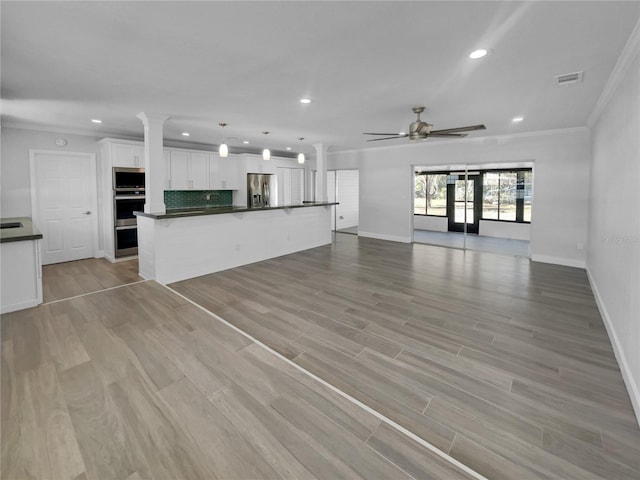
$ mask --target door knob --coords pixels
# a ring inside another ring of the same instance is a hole
[[[91,215],[92,212],[91,211],[87,211],[82,213],[85,215]]]

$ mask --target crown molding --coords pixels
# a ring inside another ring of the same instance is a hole
[[[594,108],[588,118],[587,124],[591,129],[598,120],[603,111],[610,101],[615,91],[624,78],[632,64],[634,59],[640,52],[640,20],[639,20],[629,38],[598,100]]]
[[[434,148],[439,145],[460,144],[466,143],[481,144],[479,145],[490,143],[496,144],[507,141],[523,138],[555,135],[578,132],[588,132],[590,129],[586,126],[580,126],[576,127],[571,127],[556,129],[542,130],[490,136],[475,137],[447,140],[438,140],[437,142],[429,143],[423,141],[414,143],[377,147],[355,148],[328,152],[332,156],[337,156],[344,153],[375,151],[391,150],[411,148]]]

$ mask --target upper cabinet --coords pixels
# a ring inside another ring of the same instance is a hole
[[[165,160],[168,152],[167,185],[167,189],[174,190],[205,190],[209,189],[209,162],[210,154],[205,152],[196,152],[179,149],[165,150]]]
[[[144,155],[144,146],[129,144],[121,144],[113,143],[111,147],[112,149],[112,166],[121,167],[144,167],[145,158]]]
[[[102,164],[111,172],[111,167],[131,167],[144,168],[145,161],[144,142],[117,139],[111,138],[106,138],[97,142],[101,145],[102,151]],[[108,177],[110,178],[110,172]]]
[[[215,190],[238,190],[240,183],[240,167],[239,158],[235,157],[219,158],[217,154],[212,154],[210,160],[209,181],[210,189]]]
[[[191,188],[197,190],[206,190],[210,189],[209,180],[209,165],[211,154],[208,153],[190,152],[190,166]]]
[[[164,151],[165,181],[163,186],[167,190],[240,190],[240,180],[242,176],[241,168],[244,164],[242,156],[235,156],[224,158],[220,158],[217,153],[204,151],[167,147]],[[110,190],[111,167],[145,167],[144,143],[140,142],[108,138],[100,141],[103,148],[105,187]]]

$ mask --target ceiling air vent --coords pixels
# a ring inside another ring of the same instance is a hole
[[[583,71],[578,72],[570,73],[555,76],[557,86],[558,85],[570,85],[582,82],[583,78]]]

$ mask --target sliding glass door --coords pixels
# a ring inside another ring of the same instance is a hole
[[[465,176],[464,174],[450,174],[447,178],[447,205],[448,231],[474,233],[478,234],[479,228],[479,221],[482,214],[482,187],[479,174]]]

